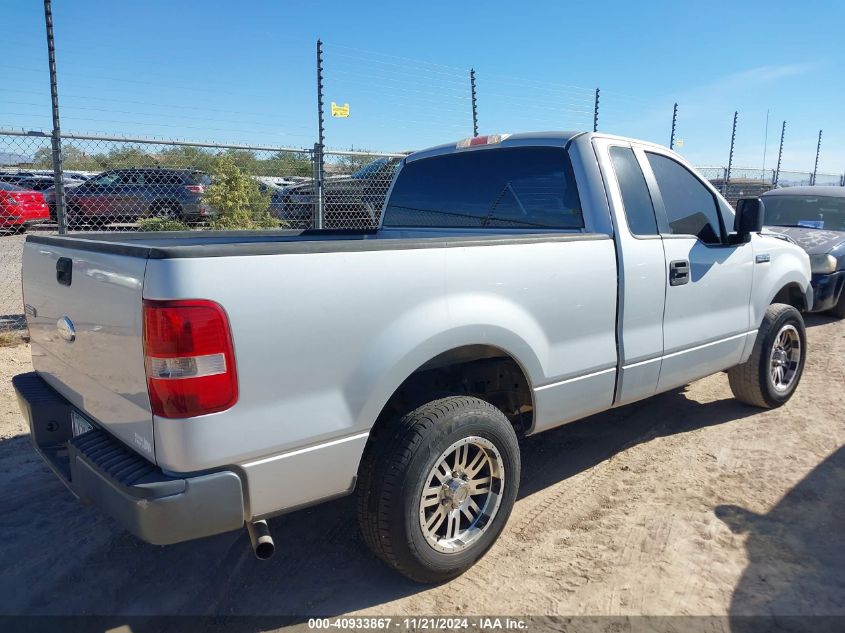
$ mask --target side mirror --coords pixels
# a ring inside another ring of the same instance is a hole
[[[749,242],[751,233],[758,233],[762,230],[764,219],[764,204],[760,198],[742,198],[737,201],[734,229],[737,242]]]

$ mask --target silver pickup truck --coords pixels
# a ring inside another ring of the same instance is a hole
[[[148,543],[168,544],[246,527],[257,556],[267,558],[275,547],[265,519],[342,495],[357,493],[360,526],[367,543],[385,562],[418,582],[436,582],[458,575],[478,560],[502,532],[514,503],[520,478],[520,438],[660,393],[724,369],[736,398],[758,407],[779,407],[791,397],[800,379],[807,350],[801,311],[813,305],[808,255],[786,237],[761,233],[763,207],[758,199],[741,200],[736,211],[679,156],[658,145],[595,133],[543,133],[479,137],[411,154],[398,166],[378,230],[83,235],[72,237],[28,236],[23,257],[23,286],[35,371],[13,379],[36,449],[76,496],[95,504]]]

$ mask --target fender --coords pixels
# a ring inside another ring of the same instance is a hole
[[[354,429],[369,430],[390,398],[406,379],[427,362],[441,354],[457,348],[476,344],[496,347],[515,360],[522,369],[530,386],[543,382],[546,370],[537,353],[549,349],[549,341],[535,320],[520,305],[492,295],[475,295],[471,297],[450,297],[448,301],[452,326],[444,330],[442,326],[443,306],[440,300],[420,305],[393,321],[373,343],[344,388],[344,395],[351,411],[356,411]]]

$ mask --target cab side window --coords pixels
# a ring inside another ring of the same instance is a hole
[[[645,179],[632,148],[616,147],[611,147],[609,152],[620,190],[623,202],[625,214],[630,231],[637,236],[655,235],[659,233],[656,222],[654,209]]]
[[[706,244],[722,244],[722,232],[716,200],[712,193],[689,171],[682,164],[662,155],[645,152],[654,174],[664,205],[671,234],[684,235],[693,235]]]

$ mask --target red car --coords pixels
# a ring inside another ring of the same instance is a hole
[[[49,209],[42,193],[27,189],[5,182],[0,182],[0,231],[23,232],[27,226],[49,220]]]

